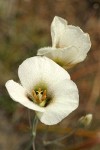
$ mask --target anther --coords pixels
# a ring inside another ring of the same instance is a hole
[[[45,100],[47,96],[46,95],[46,90],[44,90],[42,97],[42,101],[44,101]]]
[[[46,90],[41,90],[41,88],[37,88],[39,89],[36,91],[32,90],[32,94],[35,102],[39,104],[46,100],[47,96],[46,95]]]
[[[35,101],[39,103],[39,101],[38,96],[37,96],[35,91],[33,89],[32,91],[33,96],[35,100]]]

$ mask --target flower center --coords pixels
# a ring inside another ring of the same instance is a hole
[[[34,98],[37,103],[40,103],[46,100],[46,90],[41,90],[41,88],[40,88],[36,91],[34,91],[33,89],[32,94]]]
[[[44,107],[45,105],[46,107],[47,99],[47,94],[46,90],[42,90],[41,88],[38,88],[38,90],[32,90],[32,95],[30,96],[29,94],[28,96],[30,100],[31,100],[40,106]]]

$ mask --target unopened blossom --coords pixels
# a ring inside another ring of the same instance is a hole
[[[93,116],[92,114],[88,114],[84,116],[83,116],[79,119],[79,123],[85,126],[89,126],[91,124]]]
[[[73,67],[76,64],[83,61],[86,57],[89,50],[90,50],[91,44],[89,34],[83,32],[80,28],[80,27],[75,26],[71,25],[68,25],[68,22],[62,18],[60,17],[55,16],[51,25],[51,31],[52,43],[52,47],[46,47],[39,49],[37,55],[44,55],[48,57],[53,60],[61,66],[65,68],[66,69]]]
[[[20,80],[20,84],[12,80],[7,81],[6,86],[7,89],[10,96],[14,101],[18,102],[28,108],[32,110],[36,111],[36,113],[41,122],[45,124],[50,125],[56,124],[58,123],[67,116],[78,107],[79,102],[79,98],[78,91],[77,87],[73,81],[71,81],[69,74],[61,67],[53,61],[51,59],[47,58],[44,55],[43,57],[39,56],[35,56],[27,59],[19,66],[18,71],[18,75]]]

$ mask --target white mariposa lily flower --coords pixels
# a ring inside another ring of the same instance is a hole
[[[73,81],[71,81],[69,74],[65,70],[50,59],[45,57],[46,56],[40,57],[42,56],[37,56],[26,59],[21,65],[20,65],[18,70],[18,74],[21,84],[21,85],[17,83],[12,80],[7,81],[6,86],[6,87],[11,98],[15,101],[20,103],[26,107],[30,109],[35,110],[37,115],[41,122],[45,124],[50,125],[56,124],[58,123],[67,116],[78,107],[79,102],[79,98],[78,91],[77,87]]]
[[[44,55],[48,57],[53,60],[61,66],[65,68],[66,69],[70,68],[76,64],[82,61],[86,58],[87,54],[90,49],[91,45],[90,38],[88,34],[83,32],[80,28],[75,26],[69,25],[68,25],[67,21],[63,19],[60,17],[55,16],[51,25],[51,31],[52,43],[52,47],[48,47],[42,48],[38,50],[37,55]]]

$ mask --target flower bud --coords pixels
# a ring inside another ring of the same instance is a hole
[[[86,115],[81,117],[79,120],[80,125],[82,125],[86,127],[90,125],[92,120],[93,116],[92,114],[88,114]]]

